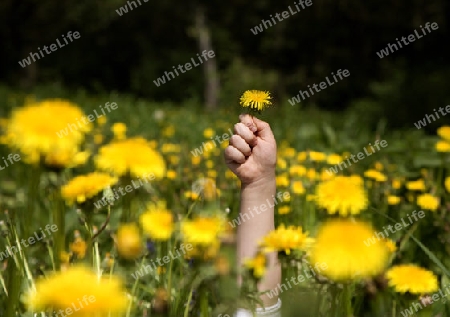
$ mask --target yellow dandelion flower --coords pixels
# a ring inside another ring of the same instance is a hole
[[[4,132],[3,141],[12,148],[20,151],[23,155],[23,159],[26,163],[30,163],[34,164],[39,163],[41,159],[45,160],[47,156],[51,155],[55,156],[55,153],[75,153],[79,152],[79,147],[84,140],[85,134],[92,130],[92,124],[86,121],[85,113],[75,104],[61,99],[50,99],[35,103],[32,103],[21,108],[18,108],[13,111],[4,128]]]
[[[186,259],[190,259],[194,258],[199,259],[206,261],[214,258],[218,255],[220,248],[221,243],[217,238],[216,240],[207,245],[199,244],[194,245],[188,244],[191,248],[186,251],[185,257]]]
[[[435,148],[437,152],[441,152],[445,153],[450,152],[450,142],[443,140],[441,140],[436,143]]]
[[[312,181],[316,180],[317,178],[318,180],[318,176],[319,176],[317,172],[314,168],[309,168],[306,173],[306,177]]]
[[[390,195],[388,196],[387,197],[387,201],[389,205],[396,205],[400,203],[401,199],[400,197],[394,195]]]
[[[402,181],[399,179],[393,179],[392,182],[392,188],[398,190],[396,189],[400,189],[402,184]]]
[[[376,233],[369,224],[352,220],[334,220],[326,223],[321,226],[317,234],[316,239],[311,249],[310,259],[313,266],[317,264],[326,264],[327,269],[320,273],[335,281],[350,280],[361,278],[368,278],[379,274],[385,269],[390,255],[386,244],[382,241],[377,240],[368,246],[363,242],[372,240]]]
[[[289,178],[285,175],[281,175],[276,177],[276,185],[280,187],[288,187],[289,185]]]
[[[225,175],[226,178],[229,179],[237,179],[237,176],[230,170],[226,170]]]
[[[118,140],[124,140],[126,137],[127,126],[123,123],[114,123],[111,129],[114,135],[114,138]]]
[[[387,180],[387,178],[384,174],[377,170],[371,169],[368,170],[364,172],[364,174],[365,177],[376,180],[378,182],[383,182]]]
[[[327,210],[329,214],[333,214],[338,213],[343,216],[358,214],[368,206],[368,201],[367,194],[364,189],[362,179],[357,176],[336,176],[330,180],[320,183],[316,188],[316,194],[315,201],[318,206]]]
[[[62,186],[61,190],[61,194],[68,204],[72,204],[75,202],[82,203],[91,198],[97,195],[107,188],[114,185],[118,182],[118,178],[111,176],[105,173],[98,172],[95,172],[84,175],[78,176],[69,181],[66,185]]]
[[[94,316],[98,317],[117,316],[121,316],[125,311],[128,304],[128,300],[125,288],[121,280],[117,277],[108,275],[109,276],[99,278],[97,274],[84,267],[70,267],[65,271],[55,273],[48,277],[37,281],[35,291],[31,290],[25,295],[25,302],[31,311],[41,311],[50,308],[56,311],[62,310],[67,312],[69,308],[72,312],[71,316],[78,317],[89,317]]]
[[[385,238],[384,241],[388,249],[391,253],[394,253],[397,249],[395,242],[393,240]]]
[[[292,191],[294,194],[301,195],[305,193],[305,189],[302,182],[300,181],[295,181],[293,182],[292,183]]]
[[[301,227],[290,226],[286,228],[282,223],[276,230],[273,230],[264,237],[260,243],[260,245],[266,253],[273,252],[273,251],[284,252],[288,255],[294,250],[304,250],[305,246],[306,239],[308,238],[308,233],[303,231]]]
[[[287,161],[284,159],[280,158],[277,160],[277,164],[276,164],[278,168],[282,169],[286,169],[287,167]]]
[[[132,176],[139,177],[150,174],[154,178],[162,178],[165,174],[166,170],[166,166],[164,161],[160,154],[151,148],[145,139],[138,137],[129,139],[113,141],[112,143],[103,146],[99,149],[99,153],[95,158],[96,165],[99,169],[111,172],[118,176],[122,176],[128,174]]]
[[[168,170],[166,174],[166,177],[169,179],[176,179],[177,175],[177,172],[173,170]]]
[[[217,177],[217,171],[215,170],[209,170],[208,169],[207,174],[206,176],[209,178],[214,179]]]
[[[271,98],[270,93],[265,91],[253,90],[248,90],[243,93],[243,94],[240,99],[240,103],[242,107],[248,107],[252,110],[256,110],[256,111],[260,112],[270,105],[272,104],[270,100]]]
[[[192,191],[185,191],[184,193],[184,197],[192,200],[196,200],[199,199],[200,196],[199,193]]]
[[[265,254],[263,253],[257,253],[253,259],[246,259],[244,262],[244,266],[250,270],[255,278],[260,279],[265,275],[267,259]]]
[[[61,168],[65,167],[70,168],[85,164],[89,157],[90,153],[86,151],[80,151],[74,147],[75,148],[64,150],[56,150],[49,153],[45,156],[43,163],[48,166],[52,167]]]
[[[287,205],[282,206],[278,207],[278,214],[289,214],[291,211],[291,207]]]
[[[377,161],[375,164],[375,166],[374,166],[376,170],[381,171],[385,168],[384,167],[382,163]]]
[[[297,160],[298,162],[302,162],[306,160],[308,154],[306,153],[308,152],[299,152],[297,155]]]
[[[170,155],[169,157],[168,155],[168,160],[170,164],[177,165],[178,165],[180,161],[180,157],[175,155]]]
[[[334,165],[336,165],[343,161],[343,157],[337,154],[329,154],[327,158],[327,164]]]
[[[323,168],[320,173],[319,178],[322,181],[326,181],[331,179],[335,177],[337,175],[334,173],[330,172],[330,170]]]
[[[440,204],[440,200],[439,197],[436,197],[430,194],[422,194],[417,197],[417,205],[424,209],[435,211],[439,208]]]
[[[408,292],[414,294],[421,294],[434,292],[438,290],[438,282],[437,278],[434,273],[430,271],[420,267],[413,264],[405,264],[401,265],[398,265],[391,268],[386,272],[386,276],[388,280],[388,284],[395,289],[395,291],[400,293],[404,293]]]
[[[82,238],[78,230],[76,230],[75,233],[75,239],[73,243],[71,243],[69,247],[72,252],[76,255],[78,259],[83,259],[85,256],[87,248],[87,243]]]
[[[70,262],[70,255],[71,257],[70,253],[63,251],[62,251],[60,255],[60,259],[62,263],[66,264]]]
[[[442,126],[437,130],[437,134],[442,138],[448,141],[450,141],[450,126]]]
[[[311,161],[316,161],[318,162],[325,161],[327,158],[326,154],[321,152],[309,151],[309,157]]]
[[[446,177],[445,182],[445,187],[448,193],[449,192],[450,194],[450,176],[448,177]]]
[[[280,152],[280,156],[281,156],[288,159],[293,158],[296,154],[296,150],[294,148],[290,147],[284,147]]]
[[[164,241],[170,238],[174,230],[173,215],[170,211],[166,209],[166,204],[164,201],[160,201],[155,205],[149,203],[147,210],[140,217],[140,223],[143,229],[144,233],[152,239]]]
[[[409,190],[422,191],[426,189],[425,183],[423,179],[421,179],[414,181],[410,181],[406,183],[406,188]]]
[[[107,120],[106,116],[102,116],[97,119],[97,124],[100,126],[102,126],[106,124]]]
[[[163,143],[161,147],[161,152],[164,153],[178,153],[182,150],[181,149],[180,145],[176,144],[168,143]]]
[[[212,138],[215,134],[215,133],[214,129],[210,128],[208,128],[204,130],[203,133],[204,138],[208,139]]]
[[[181,232],[185,243],[189,243],[194,245],[198,245],[207,246],[212,244],[218,240],[219,234],[223,232],[225,228],[223,219],[218,217],[198,217],[192,220],[186,220],[181,223]]]
[[[201,157],[199,156],[193,156],[191,159],[191,163],[194,165],[199,165],[201,161]]]
[[[290,175],[295,177],[296,176],[301,177],[306,175],[306,173],[307,169],[304,166],[300,165],[294,165],[289,168],[289,173]]]
[[[131,260],[138,258],[141,254],[143,249],[142,247],[141,236],[138,225],[132,223],[120,225],[117,231],[116,242],[115,240],[117,250],[119,255],[123,258]]]
[[[214,161],[209,159],[209,160],[206,161],[205,164],[208,169],[210,169],[214,167]]]

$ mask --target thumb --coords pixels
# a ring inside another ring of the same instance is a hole
[[[266,122],[259,119],[255,117],[253,117],[253,121],[256,126],[257,129],[255,133],[260,137],[263,139],[274,139],[274,136],[269,124]]]

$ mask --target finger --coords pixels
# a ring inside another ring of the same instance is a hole
[[[251,153],[251,149],[248,143],[240,136],[235,134],[230,138],[229,145],[231,145],[240,151],[246,156],[249,156]]]
[[[246,160],[244,154],[236,148],[234,146],[230,146],[230,145],[225,149],[224,154],[225,152],[225,159],[227,163],[236,163],[241,164],[245,163]]]
[[[243,123],[239,122],[234,125],[234,132],[244,139],[250,146],[255,146],[257,141],[257,139],[254,133]]]
[[[257,129],[257,135],[264,139],[274,138],[274,136],[269,124],[255,117],[253,117],[253,121],[256,125]]]
[[[252,132],[256,132],[257,130],[257,128],[254,122],[253,123],[253,118],[251,115],[247,114],[241,114],[239,117],[240,121],[248,127]]]

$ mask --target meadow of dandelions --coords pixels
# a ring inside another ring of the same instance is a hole
[[[450,127],[442,125],[436,136],[413,135],[424,142],[410,142],[408,134],[386,133],[390,145],[359,163],[331,174],[328,168],[343,161],[363,145],[371,153],[366,132],[353,145],[343,130],[327,141],[314,139],[314,135],[292,137],[295,125],[287,124],[287,119],[265,116],[262,110],[277,112],[269,92],[251,90],[243,93],[232,109],[207,120],[186,110],[149,109],[149,120],[137,115],[129,122],[114,119],[122,115],[102,116],[61,137],[57,133],[86,115],[86,107],[68,100],[28,98],[0,121],[2,153],[20,154],[20,161],[8,167],[0,184],[1,230],[1,316],[53,316],[70,308],[71,316],[101,317],[105,316],[207,316],[232,315],[240,306],[252,310],[260,301],[256,286],[266,270],[267,253],[277,251],[283,271],[282,282],[290,281],[300,273],[323,264],[326,269],[281,294],[284,316],[363,316],[400,316],[415,303],[422,305],[417,316],[450,316],[450,308],[445,300],[435,300],[432,296],[449,283],[450,241],[449,211],[450,175],[448,169],[450,146]],[[230,221],[238,216],[240,182],[225,166],[222,153],[228,142],[212,145],[212,138],[233,126],[241,109],[271,123],[278,142],[277,192],[288,192],[289,196],[277,205],[275,213],[277,228],[261,240],[259,252],[239,267],[235,262],[236,230]],[[211,143],[200,156],[191,155],[191,151],[203,142]],[[413,211],[422,211],[425,217],[412,221]],[[192,138],[187,141],[184,124],[189,126]],[[54,225],[56,230],[43,232],[47,225]],[[138,123],[142,133],[128,127]],[[119,113],[132,105],[121,105],[119,100]],[[305,293],[315,296],[302,302]],[[242,275],[242,285],[238,285],[238,275]]]

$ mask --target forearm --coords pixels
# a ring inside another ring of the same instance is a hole
[[[275,175],[273,176],[248,185],[243,184],[241,190],[241,206],[240,210],[242,222],[238,228],[237,251],[238,249],[238,263],[242,263],[245,259],[254,257],[257,251],[259,241],[272,230],[274,229],[274,199],[276,190]],[[273,253],[268,254],[268,267],[265,275],[258,285],[260,291],[270,290],[276,287],[281,280],[281,272],[280,267],[277,262],[277,255],[274,251]],[[274,298],[270,299],[266,294],[260,297],[265,306],[270,306],[275,304],[278,299]]]

